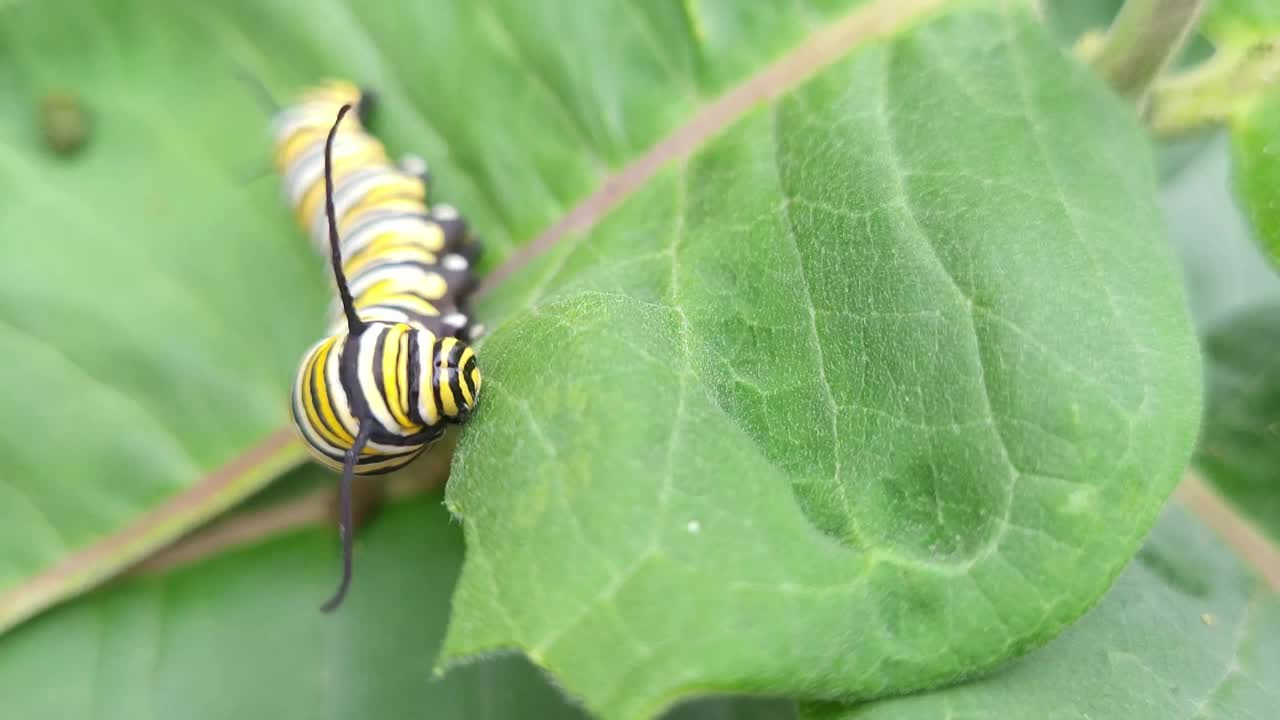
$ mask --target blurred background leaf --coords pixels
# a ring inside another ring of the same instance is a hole
[[[849,708],[819,705],[807,706],[800,716],[807,720],[1002,720],[1009,718],[1120,720],[1163,720],[1176,717],[1257,720],[1273,717],[1280,693],[1280,599],[1207,530],[1182,509],[1170,507],[1139,554],[1100,605],[1051,644],[988,678],[936,691]]]
[[[441,679],[432,677],[431,661],[442,637],[452,589],[462,559],[462,538],[436,494],[422,495],[389,508],[359,539],[360,587],[338,615],[321,615],[316,604],[332,590],[334,532],[328,527],[303,528],[179,568],[128,577],[21,627],[0,643],[0,687],[7,717],[82,718],[376,717],[381,718],[582,717],[530,664],[515,657],[475,664]],[[327,476],[328,472],[309,468],[298,475]]]
[[[1164,192],[1172,239],[1182,255],[1191,307],[1202,337],[1207,382],[1205,410],[1195,464],[1240,512],[1280,542],[1280,437],[1277,433],[1280,409],[1280,278],[1261,250],[1250,224],[1231,192],[1231,162],[1226,134],[1218,133],[1206,149],[1184,171],[1169,181]]]
[[[493,657],[434,677],[431,666],[442,637],[463,552],[462,530],[449,517],[438,491],[416,494],[388,507],[358,538],[360,586],[337,615],[322,615],[316,608],[332,589],[335,539],[331,528],[308,522],[238,546],[208,547],[192,556],[159,556],[162,560],[27,623],[0,642],[0,693],[5,699],[5,717],[92,718],[182,717],[187,719],[352,717],[403,718],[586,718],[585,714],[553,687],[542,673],[519,656]],[[668,720],[769,720],[793,717],[792,705],[784,701],[717,699],[700,701],[675,709]],[[303,488],[331,480],[327,471],[308,467],[289,474],[283,484]],[[242,511],[227,526],[261,522]]]

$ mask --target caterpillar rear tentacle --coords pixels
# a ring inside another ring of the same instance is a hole
[[[291,406],[293,422],[311,454],[323,464],[342,473],[340,504],[343,574],[338,588],[321,609],[331,611],[341,604],[352,581],[352,486],[355,476],[380,474],[404,467],[443,435],[446,425],[465,422],[478,400],[482,380],[475,355],[466,341],[475,335],[466,302],[475,285],[473,243],[466,224],[451,206],[428,207],[426,166],[405,169],[390,163],[382,146],[363,130],[361,109],[369,107],[367,96],[350,84],[334,82],[315,89],[275,117],[275,163],[284,180],[284,190],[301,225],[328,254],[337,291],[329,336],[314,345],[303,357],[294,383]]]

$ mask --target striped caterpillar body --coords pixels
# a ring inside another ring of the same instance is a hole
[[[330,253],[338,294],[328,335],[305,353],[294,383],[291,406],[294,424],[313,457],[342,474],[343,581],[324,609],[336,609],[345,595],[351,576],[351,484],[354,476],[384,473],[405,466],[442,435],[447,425],[464,422],[478,399],[481,377],[474,352],[466,343],[473,330],[465,306],[476,280],[470,269],[479,245],[470,238],[466,224],[450,206],[427,204],[428,177],[423,163],[410,157],[398,166],[391,164],[382,145],[364,130],[360,117],[345,117],[353,107],[360,116],[368,111],[370,97],[349,83],[331,82],[306,92],[297,104],[279,111],[274,122],[274,161],[297,220],[318,247]]]

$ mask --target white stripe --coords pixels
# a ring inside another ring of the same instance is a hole
[[[364,272],[371,268],[393,263],[416,262],[423,263],[429,266],[435,266],[438,262],[437,256],[423,248],[399,246],[380,253],[364,263],[360,272]],[[344,260],[349,259],[344,256]]]
[[[389,233],[405,235],[407,240],[421,243],[426,250],[436,253],[443,249],[444,235],[439,227],[424,220],[421,216],[417,216],[400,211],[388,211],[377,213],[370,213],[342,239],[342,251],[345,256],[353,255],[364,249],[378,236]]]
[[[415,293],[426,299],[437,300],[447,295],[448,289],[446,281],[439,273],[410,265],[374,265],[348,279],[353,297],[360,298],[377,283],[388,282],[392,284],[394,291]]]
[[[427,426],[436,426],[442,421],[437,413],[434,403],[431,383],[433,378],[433,363],[432,350],[436,339],[433,333],[421,329],[415,336],[419,345],[418,358],[419,395],[418,400],[419,415]]]
[[[385,326],[380,324],[370,324],[359,340],[359,352],[357,364],[357,374],[360,391],[373,417],[385,430],[403,435],[403,431],[393,417],[377,389],[378,383],[374,367],[375,353]]]
[[[358,425],[350,410],[350,405],[345,390],[341,384],[339,369],[347,334],[344,329],[334,334],[337,338],[328,356],[325,371],[326,381],[326,387],[338,419],[344,430],[353,437],[358,434]]]

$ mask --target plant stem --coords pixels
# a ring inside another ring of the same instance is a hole
[[[1126,0],[1102,41],[1093,58],[1094,66],[1116,92],[1141,106],[1152,83],[1181,48],[1190,32],[1195,26],[1207,0]]]

